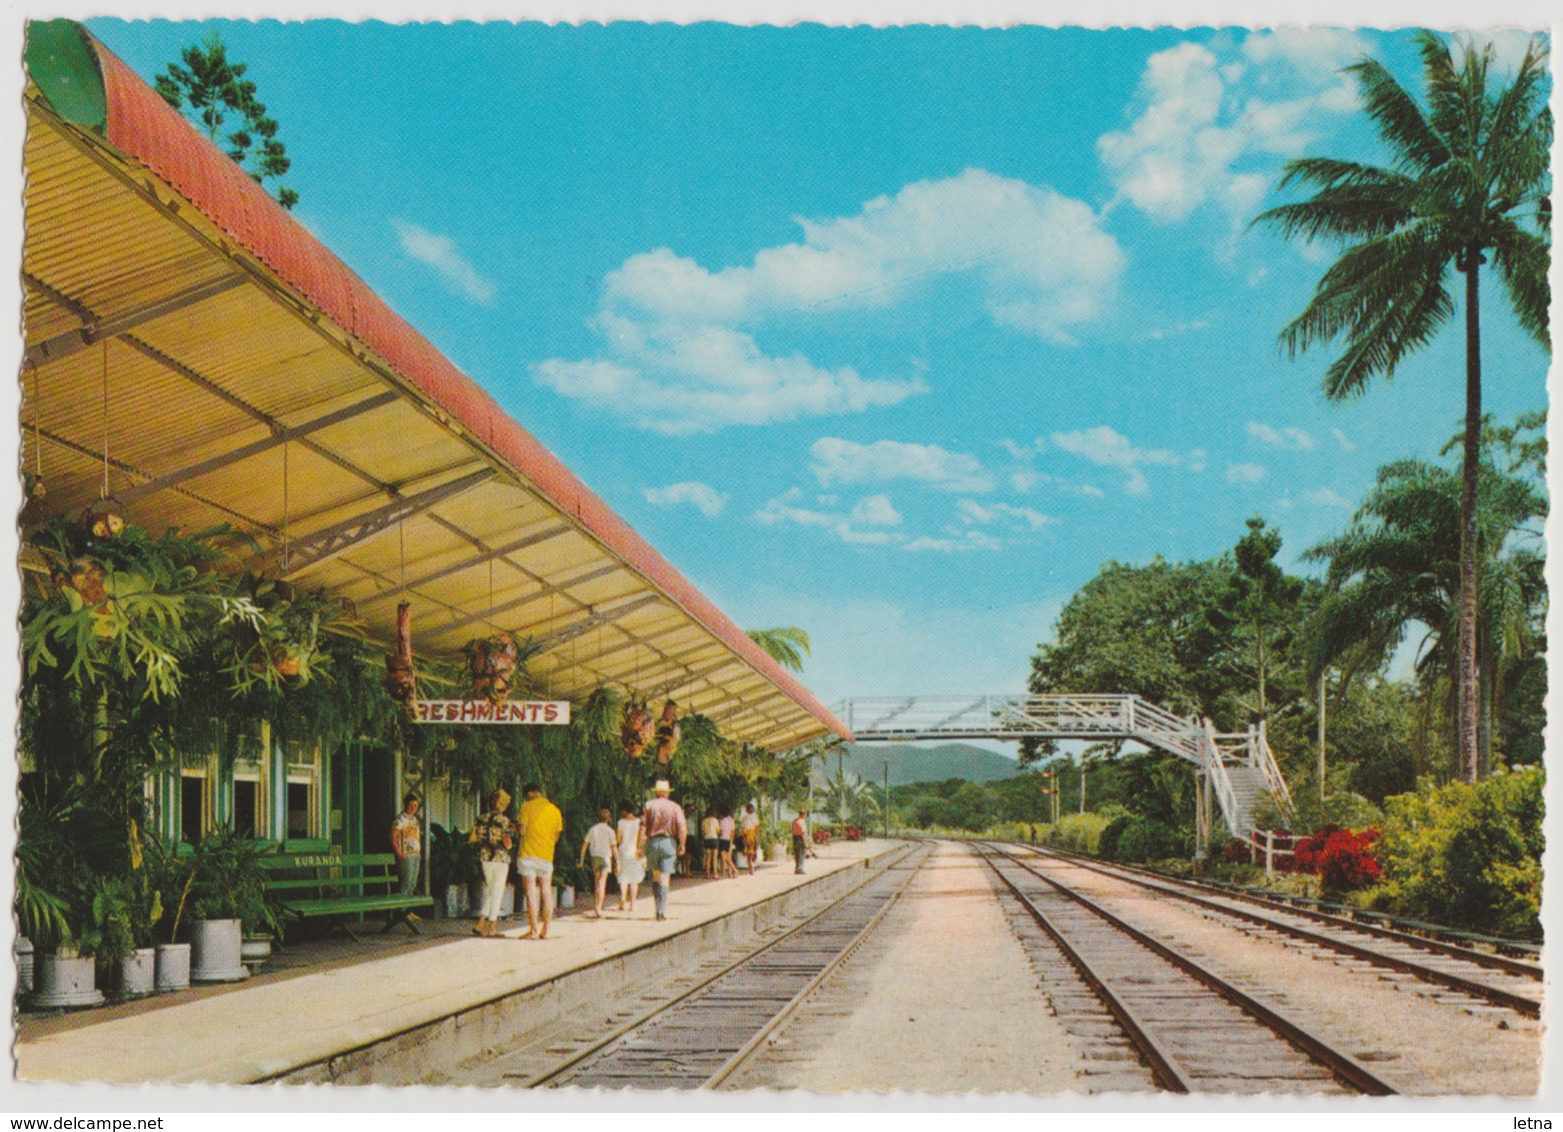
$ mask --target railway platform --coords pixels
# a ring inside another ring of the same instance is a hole
[[[166,996],[97,1021],[90,1016],[72,1016],[67,1024],[24,1026],[14,1050],[21,1080],[169,1084],[395,1080],[410,1062],[426,1067],[521,1026],[540,1024],[589,1005],[608,988],[620,988],[640,972],[671,963],[698,963],[702,950],[761,929],[810,902],[832,899],[905,843],[871,839],[819,847],[806,876],[795,876],[790,861],[762,864],[756,875],[721,881],[675,881],[666,922],[656,922],[648,883],[633,915],[611,912],[598,921],[580,910],[556,919],[548,941],[524,941],[525,920],[518,921],[498,940],[455,935],[386,957],[344,962],[222,989],[222,993]]]

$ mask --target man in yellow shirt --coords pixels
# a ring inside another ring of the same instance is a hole
[[[563,830],[562,814],[559,809],[542,794],[541,786],[529,782],[523,789],[523,803],[520,807],[517,821],[520,837],[517,871],[523,882],[530,930],[523,939],[546,939],[554,908],[552,879],[555,845]]]

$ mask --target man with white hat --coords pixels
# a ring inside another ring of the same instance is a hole
[[[687,819],[682,807],[669,797],[671,788],[667,779],[656,780],[653,788],[654,798],[645,805],[642,821],[645,838],[645,857],[648,869],[651,873],[657,921],[665,920],[668,891],[676,863],[684,851],[687,837]]]

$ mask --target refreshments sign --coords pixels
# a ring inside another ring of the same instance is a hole
[[[495,703],[485,700],[420,700],[416,701],[414,716],[416,722],[423,723],[566,725],[570,720],[570,701],[510,701]]]

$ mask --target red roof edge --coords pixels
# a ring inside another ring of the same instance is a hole
[[[271,271],[284,284],[375,353],[404,381],[416,388],[489,447],[617,557],[657,586],[723,643],[832,732],[850,741],[851,732],[524,428],[503,411],[495,400],[395,312],[237,165],[197,131],[121,60],[93,38],[102,71],[108,108],[106,138],[118,151],[150,169]]]

